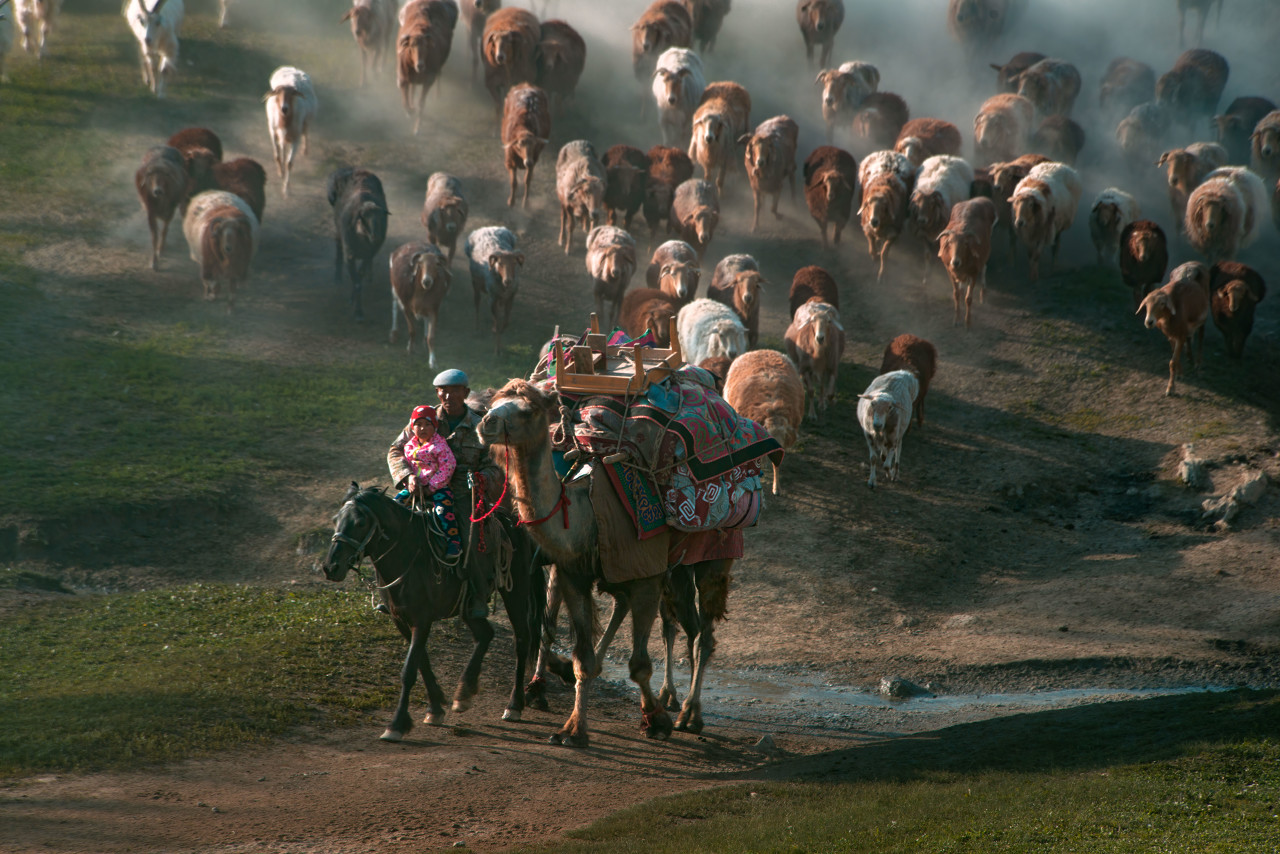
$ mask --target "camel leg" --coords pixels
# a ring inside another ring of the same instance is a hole
[[[589,746],[589,737],[586,719],[587,697],[596,668],[592,643],[592,631],[594,607],[590,592],[590,575],[584,578],[586,585],[585,589],[578,587],[579,579],[571,579],[564,573],[558,573],[559,586],[573,630],[574,638],[574,653],[575,698],[573,711],[560,730],[553,734],[549,739],[551,743],[582,747]]]
[[[494,629],[487,619],[464,617],[463,621],[470,631],[475,641],[472,653],[465,667],[454,696],[452,710],[457,713],[465,712],[470,708],[472,701],[479,689],[478,681],[484,657],[494,636]]]
[[[535,674],[526,690],[526,704],[541,711],[549,711],[545,696],[545,678],[548,671],[559,677],[566,684],[570,684],[574,681],[572,664],[554,652],[551,647],[555,641],[558,617],[562,602],[562,598],[557,581],[557,572],[553,565],[545,594],[545,614],[542,626],[539,654],[535,667]]]
[[[718,619],[722,619],[726,611],[728,586],[733,560],[716,560],[697,564],[689,570],[695,581],[698,623],[696,637],[690,633],[690,658],[693,668],[690,690],[676,722],[676,729],[696,733],[701,732],[704,726],[701,709],[701,692],[707,668],[715,649],[714,623]]]
[[[672,710],[679,708],[680,704],[678,693],[675,688],[675,661],[674,648],[678,627],[677,623],[668,612],[668,606],[665,600],[660,614],[661,618],[661,627],[664,649],[664,659],[663,682],[658,694],[658,701],[665,709]]]
[[[595,644],[594,651],[596,659],[596,668],[595,675],[599,676],[603,666],[604,658],[611,643],[622,623],[629,612],[629,600],[625,592],[614,593],[614,604],[609,621],[599,641]]]
[[[656,577],[645,582],[630,599],[630,607],[632,618],[632,652],[629,662],[630,677],[639,688],[641,693],[642,727],[649,738],[668,738],[673,728],[673,723],[668,713],[658,701],[650,686],[652,674],[652,662],[648,652],[649,637],[660,606],[662,577]]]

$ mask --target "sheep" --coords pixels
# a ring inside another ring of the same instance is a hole
[[[782,218],[777,209],[784,179],[789,181],[793,201],[796,195],[795,160],[799,130],[797,123],[788,116],[780,115],[762,122],[752,134],[744,134],[738,141],[746,146],[744,161],[753,196],[753,212],[752,233],[757,230],[762,195],[769,194],[773,195],[772,212],[777,219]]]
[[[489,15],[484,27],[482,39],[482,61],[484,68],[484,84],[491,96],[500,121],[502,108],[507,90],[517,84],[535,81],[537,77],[537,59],[541,37],[541,27],[536,16],[523,8],[502,8]]]
[[[980,302],[985,297],[986,266],[990,256],[992,231],[997,217],[996,206],[991,199],[979,197],[954,205],[946,228],[938,235],[938,255],[951,279],[953,291],[953,325],[959,325],[962,289],[965,307],[964,322],[966,329],[970,329],[972,297],[975,287],[979,288]]]
[[[4,7],[8,0],[0,0],[0,83],[7,83],[11,80],[4,70],[6,59],[13,47],[14,41],[14,34],[13,23],[9,14],[5,11]]]
[[[1148,162],[1162,149],[1171,129],[1172,115],[1167,108],[1154,102],[1147,102],[1134,107],[1117,126],[1115,135],[1122,153],[1131,168],[1139,168],[1144,162]]]
[[[278,175],[282,180],[282,194],[287,198],[292,165],[300,142],[304,156],[309,152],[309,126],[316,116],[318,104],[310,76],[305,72],[292,66],[282,66],[274,71],[270,79],[270,91],[264,98],[274,160]]]
[[[477,78],[478,72],[481,60],[481,43],[485,27],[490,16],[501,8],[503,0],[461,0],[462,16],[468,31],[468,43],[470,48],[473,83]]]
[[[809,63],[813,63],[815,46],[821,47],[818,67],[824,67],[828,65],[836,34],[842,25],[845,13],[843,0],[798,0],[796,8],[797,20],[806,49],[806,56]]]
[[[1117,257],[1121,241],[1121,236],[1129,224],[1141,219],[1141,209],[1138,201],[1131,195],[1115,187],[1104,189],[1096,198],[1091,209],[1089,223],[1090,235],[1097,254],[1097,265],[1101,267]]]
[[[869,471],[868,486],[875,489],[878,470],[883,469],[890,480],[898,480],[902,441],[912,418],[912,403],[919,395],[919,381],[910,370],[899,370],[877,376],[859,397],[857,408],[857,416],[866,438],[869,454]]]
[[[607,179],[605,171],[591,143],[585,140],[576,140],[566,144],[561,148],[557,158],[556,177],[557,194],[561,208],[560,228],[558,244],[563,245],[565,254],[570,252],[575,225],[580,222],[585,233],[599,225],[603,215],[603,203]]]
[[[898,370],[908,370],[916,376],[919,386],[919,392],[913,402],[917,426],[923,428],[924,402],[931,381],[936,372],[937,360],[937,352],[935,346],[929,341],[908,333],[904,333],[894,338],[885,348],[878,374],[882,375]]]
[[[1020,52],[1003,65],[993,63],[989,66],[997,72],[997,78],[996,93],[1017,93],[1019,83],[1018,78],[1021,73],[1047,57],[1043,54],[1035,52]]]
[[[1178,0],[1179,30],[1179,46],[1185,45],[1185,37],[1184,32],[1186,11],[1191,10],[1197,12],[1199,17],[1196,40],[1197,44],[1203,41],[1204,30],[1206,22],[1215,0]],[[1218,23],[1220,27],[1223,0],[1216,0],[1218,6]]]
[[[671,298],[678,308],[697,298],[697,292],[700,280],[700,263],[696,250],[683,240],[669,240],[658,247],[654,252],[646,272],[646,283],[650,289],[657,289]]]
[[[836,122],[843,118],[850,119],[867,96],[877,91],[880,80],[880,71],[868,62],[845,62],[836,69],[827,69],[818,73],[814,83],[822,87],[822,111],[827,130],[827,142],[832,140]]]
[[[908,212],[908,203],[914,182],[914,168],[904,155],[889,151],[880,151],[868,156],[859,167],[859,185],[861,189],[861,202],[858,214],[862,229],[867,238],[870,257],[879,261],[877,281],[882,279],[888,251],[901,232]]]
[[[577,85],[585,68],[586,56],[586,44],[581,35],[566,21],[557,19],[541,23],[537,63],[536,84],[546,90],[557,110],[562,112],[565,102],[574,99]]]
[[[1054,115],[1046,118],[1032,136],[1030,140],[1030,146],[1033,151],[1047,156],[1052,160],[1074,166],[1085,143],[1086,137],[1085,131],[1077,122],[1063,115]]]
[[[652,93],[657,106],[658,119],[664,145],[684,144],[690,134],[693,114],[700,102],[707,83],[699,55],[686,48],[672,47],[663,52],[657,61],[652,83]]]
[[[223,157],[223,149],[221,141],[217,134],[208,128],[198,127],[188,127],[175,132],[168,140],[166,144],[178,150],[186,161],[188,152],[195,151],[201,149],[208,151],[212,156],[212,162],[220,162]]]
[[[644,204],[647,174],[650,165],[648,156],[641,150],[628,145],[618,144],[607,150],[602,160],[606,175],[606,188],[603,202],[610,225],[617,225],[620,214],[624,226],[629,232],[634,215]]]
[[[795,273],[788,292],[789,318],[793,319],[799,308],[806,302],[815,301],[826,303],[838,309],[840,304],[838,285],[829,272],[818,266],[812,265],[801,268]]]
[[[620,313],[619,325],[631,340],[637,340],[647,333],[652,334],[656,347],[670,347],[669,335],[670,321],[677,316],[680,304],[666,292],[650,287],[629,289],[623,298]]]
[[[691,17],[692,31],[691,43],[697,43],[700,50],[709,53],[713,51],[719,31],[731,7],[731,0],[684,0],[685,6]]]
[[[329,175],[327,182],[327,198],[334,212],[335,232],[335,282],[341,285],[344,263],[352,286],[351,299],[354,317],[358,321],[363,321],[362,293],[365,282],[372,282],[373,260],[385,241],[389,212],[381,181],[375,174],[367,170],[350,167],[341,167]]]
[[[223,284],[227,287],[228,313],[233,312],[237,286],[244,283],[257,246],[259,226],[256,218],[245,202],[233,194],[221,191],[207,191],[197,195],[192,199],[184,219],[183,227],[192,260],[199,264],[205,299],[211,301],[216,299]]]
[[[707,181],[691,179],[677,187],[671,210],[671,220],[679,237],[695,248],[701,260],[718,224],[720,212],[719,197],[715,185]]]
[[[1225,148],[1228,154],[1227,163],[1234,165],[1248,165],[1251,157],[1251,135],[1259,122],[1277,109],[1275,103],[1265,98],[1249,96],[1237,98],[1231,102],[1224,114],[1213,117],[1212,122],[1216,132],[1217,142]]]
[[[340,20],[349,22],[352,35],[361,51],[361,70],[359,87],[364,88],[367,72],[371,70],[375,74],[380,74],[387,54],[392,53],[397,35],[397,9],[395,0],[353,0],[352,8],[347,11]],[[467,8],[473,8],[470,3]]]
[[[948,31],[955,40],[961,43],[967,53],[972,55],[987,47],[1002,35],[1006,26],[1015,21],[1025,5],[1027,0],[949,0],[947,14]]]
[[[1031,130],[1034,108],[1031,102],[1022,96],[1014,94],[999,94],[987,99],[982,105],[974,121],[975,163],[981,167],[996,162],[1006,162],[1012,160],[1025,152]]]
[[[654,146],[647,153],[650,165],[646,176],[644,201],[642,208],[645,220],[649,228],[649,244],[652,248],[658,226],[666,222],[668,232],[672,230],[670,215],[676,189],[681,184],[693,177],[694,171],[693,163],[687,154],[680,149],[666,146]]]
[[[839,245],[842,231],[851,216],[854,197],[857,189],[857,164],[852,155],[841,149],[831,146],[820,146],[811,153],[804,163],[803,170],[806,202],[811,215],[820,228],[824,250],[828,247],[827,227],[830,223],[834,228],[834,244]]]
[[[707,294],[708,298],[724,303],[734,309],[746,327],[748,346],[753,349],[757,346],[759,331],[759,315],[762,292],[767,281],[760,271],[758,263],[750,254],[735,254],[726,257],[717,264]]]
[[[420,129],[425,100],[428,92],[439,77],[451,51],[452,37],[458,14],[458,10],[451,0],[410,0],[399,12],[400,27],[397,39],[397,83],[401,96],[402,107],[409,118],[413,119],[413,132],[416,137]],[[417,91],[416,106],[413,98],[415,87]]]
[[[1273,191],[1271,203],[1273,223],[1278,231],[1280,231],[1280,180],[1277,180],[1275,187]]]
[[[1015,230],[1019,238],[1027,244],[1031,281],[1036,282],[1039,277],[1039,260],[1042,250],[1051,244],[1052,250],[1050,269],[1054,268],[1063,233],[1072,225],[1082,190],[1082,186],[1078,173],[1070,167],[1059,163],[1044,163],[1032,168],[1027,177],[1020,181],[1011,198]]]
[[[905,101],[896,93],[876,91],[866,96],[853,116],[851,127],[854,137],[862,141],[868,150],[877,150],[894,147],[903,129],[910,118],[909,109]]]
[[[807,418],[819,420],[834,400],[838,370],[845,344],[845,336],[838,309],[831,304],[817,299],[811,299],[798,306],[784,335],[785,348],[789,357],[798,367],[808,404]]]
[[[1019,74],[1017,79],[1018,85],[1017,93],[1030,101],[1039,115],[1044,116],[1059,115],[1070,116],[1075,100],[1081,88],[1081,78],[1078,68],[1062,59],[1046,58],[1038,62]]]
[[[1182,357],[1185,349],[1197,367],[1203,359],[1204,325],[1210,311],[1209,271],[1195,261],[1175,269],[1166,285],[1147,294],[1135,314],[1143,315],[1146,328],[1159,328],[1170,342],[1173,351],[1169,366],[1169,379],[1164,396],[1172,396],[1175,388],[1175,379],[1182,371]],[[1191,342],[1193,334],[1198,341],[1198,354],[1194,349]]]
[[[692,43],[693,22],[689,12],[682,3],[675,0],[654,0],[637,21],[631,25],[633,70],[638,80],[645,80],[652,76],[657,58],[670,47],[689,48]]]
[[[688,151],[691,161],[701,167],[705,180],[711,180],[714,172],[717,192],[723,192],[725,176],[733,156],[735,143],[749,130],[751,99],[746,89],[734,82],[716,82],[707,86],[692,119],[691,141]]]
[[[1133,306],[1136,311],[1151,288],[1162,281],[1168,268],[1168,246],[1165,234],[1158,224],[1150,220],[1136,220],[1125,227],[1121,232],[1118,262],[1123,282],[1130,288],[1133,296]]]
[[[1224,167],[1211,172],[1189,197],[1184,224],[1188,240],[1195,249],[1206,257],[1211,264],[1223,260],[1233,260],[1236,254],[1253,243],[1260,234],[1268,205],[1267,190],[1259,176],[1244,167]]]
[[[611,225],[601,225],[592,229],[587,238],[586,267],[593,280],[593,292],[597,317],[610,328],[617,325],[624,296],[637,266],[636,243],[627,231]],[[604,303],[607,299],[611,305],[607,316],[604,311]]]
[[[29,53],[34,53],[42,60],[46,54],[46,45],[48,36],[52,31],[62,5],[62,0],[14,0],[14,10],[21,33],[23,49]],[[38,31],[38,43],[36,39]]]
[[[391,253],[389,261],[389,277],[392,293],[390,343],[394,345],[399,341],[399,318],[403,313],[407,331],[407,353],[412,356],[419,334],[418,320],[424,320],[429,369],[436,370],[435,337],[440,308],[452,282],[448,263],[443,253],[436,245],[420,241],[412,241],[401,246]]]
[[[261,164],[250,158],[238,158],[227,162],[214,164],[210,170],[211,187],[231,193],[246,201],[260,225],[262,220],[266,201],[266,193],[267,173]]]
[[[1255,126],[1251,135],[1251,167],[1268,182],[1280,178],[1280,109],[1267,114]]]
[[[525,262],[525,254],[516,250],[516,235],[504,226],[490,226],[471,231],[464,243],[464,253],[468,259],[473,290],[477,334],[480,330],[480,308],[482,299],[487,299],[492,319],[492,331],[495,337],[495,354],[502,355],[502,336],[509,322],[513,302],[519,286],[519,271]]]
[[[713,356],[725,356],[731,360],[746,352],[746,329],[738,315],[730,307],[711,299],[699,298],[681,307],[677,315],[677,332],[685,362],[696,365]]]
[[[469,207],[458,178],[443,172],[436,172],[429,177],[420,221],[427,231],[428,239],[432,245],[447,249],[447,260],[450,267],[455,253],[457,237],[463,230],[469,214]]]
[[[1009,245],[1009,258],[1013,259],[1016,248],[1016,233],[1013,226],[1013,215],[1011,197],[1019,182],[1026,177],[1035,166],[1053,161],[1041,154],[1026,154],[1006,163],[992,163],[989,168],[993,184],[993,193],[991,197],[996,205],[997,216],[996,223],[1007,233]]]
[[[724,356],[713,356],[699,362],[697,366],[705,370],[712,375],[717,392],[723,396],[725,379],[734,360]]]
[[[1118,57],[1109,64],[1100,83],[1099,92],[1099,107],[1109,119],[1113,121],[1128,114],[1134,108],[1141,104],[1154,101],[1155,95],[1156,74],[1151,65],[1127,57]]]
[[[915,186],[908,203],[908,218],[912,231],[924,245],[922,281],[927,284],[930,260],[938,251],[938,235],[947,227],[953,206],[968,199],[974,178],[973,168],[963,159],[948,155],[938,155],[925,160],[917,176]]]
[[[1222,332],[1228,357],[1235,360],[1241,359],[1246,341],[1252,329],[1256,304],[1264,298],[1266,293],[1265,283],[1260,274],[1248,266],[1236,262],[1224,261],[1213,265],[1210,271],[1211,299],[1211,312],[1215,325]]]
[[[794,363],[781,353],[771,350],[757,350],[744,354],[732,362],[725,376],[723,398],[738,414],[762,425],[767,433],[779,443],[784,451],[790,450],[797,441],[799,427],[804,416],[805,392],[802,379]],[[773,469],[772,494],[779,493],[779,467],[782,457],[776,454],[770,456]]]
[[[522,209],[527,207],[533,171],[550,136],[551,128],[550,102],[545,91],[534,85],[525,83],[514,86],[507,91],[504,105],[501,133],[505,167],[509,175],[510,183],[507,206],[514,206],[518,170],[525,169]]]
[[[145,0],[128,0],[123,13],[135,38],[139,44],[143,82],[157,98],[163,98],[165,93],[165,74],[177,73],[180,46],[179,34],[184,16],[184,0],[154,0],[149,9]]]
[[[1195,143],[1183,149],[1175,149],[1163,152],[1155,165],[1165,168],[1170,202],[1176,224],[1181,228],[1185,216],[1188,199],[1192,191],[1201,184],[1209,173],[1226,164],[1228,153],[1224,147],[1216,143]]]
[[[1186,125],[1189,130],[1194,130],[1197,122],[1213,116],[1229,76],[1229,66],[1227,60],[1216,52],[1197,48],[1185,52],[1177,60],[1173,68],[1158,78],[1156,86],[1156,102],[1171,109],[1174,119]]]
[[[929,157],[940,155],[961,156],[962,138],[959,130],[953,123],[933,118],[918,118],[905,122],[893,145],[893,149],[905,155],[917,168]]]
[[[148,224],[151,236],[151,270],[158,270],[160,256],[164,249],[170,223],[179,205],[187,196],[187,175],[181,154],[176,148],[169,146],[158,146],[150,149],[144,154],[142,164],[135,174],[135,184]]]

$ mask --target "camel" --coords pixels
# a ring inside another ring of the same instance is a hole
[[[549,434],[550,418],[559,416],[559,396],[545,393],[527,381],[514,379],[496,393],[478,429],[479,439],[509,474],[511,492],[520,521],[556,568],[554,578],[573,628],[574,709],[562,728],[550,737],[551,743],[585,747],[589,744],[586,707],[591,680],[598,674],[597,651],[593,646],[596,617],[592,588],[595,584],[618,601],[611,627],[621,623],[620,612],[629,611],[632,618],[632,650],[629,662],[630,677],[640,689],[643,728],[649,738],[667,738],[674,728],[696,732],[702,729],[700,692],[705,668],[714,647],[711,615],[699,612],[695,584],[686,583],[667,588],[678,617],[690,638],[693,677],[690,691],[675,723],[651,688],[652,662],[648,653],[649,636],[659,612],[666,582],[669,531],[646,540],[646,553],[658,555],[650,576],[614,585],[605,581],[598,550],[599,531],[589,492],[589,477],[563,485],[554,471]],[[732,560],[714,560],[684,568],[681,577],[713,576],[727,579]],[[616,502],[611,487],[600,492]]]

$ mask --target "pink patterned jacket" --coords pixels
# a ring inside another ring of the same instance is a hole
[[[404,444],[404,457],[420,482],[426,484],[433,493],[449,485],[456,463],[454,455],[444,438],[437,431],[428,442],[422,443],[413,435]]]

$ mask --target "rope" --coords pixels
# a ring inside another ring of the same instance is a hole
[[[568,520],[568,512],[571,502],[568,496],[563,481],[560,484],[560,497],[547,515],[535,520],[527,520],[521,519],[517,521],[517,525],[524,525],[533,526],[542,524],[554,516],[558,509],[562,512],[563,520],[563,526],[567,531],[569,527]]]

